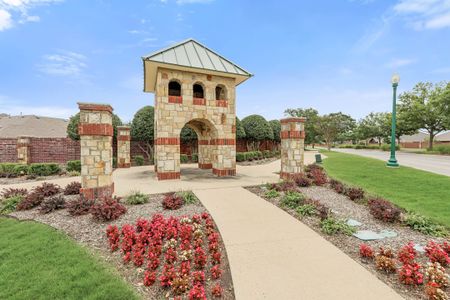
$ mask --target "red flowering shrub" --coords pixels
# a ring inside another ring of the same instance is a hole
[[[414,248],[414,244],[413,242],[409,242],[408,244],[401,248],[397,256],[398,260],[404,264],[412,265],[414,261],[416,254],[416,252]]]
[[[202,271],[194,271],[193,273],[192,271],[193,284],[195,285],[201,283],[199,284],[203,284],[205,281],[205,273]]]
[[[166,251],[165,256],[165,260],[166,264],[173,264],[177,259],[177,255],[176,251],[172,248],[168,248]]]
[[[349,199],[353,201],[358,200],[360,200],[364,198],[365,193],[363,189],[354,187],[350,187],[345,189],[345,195],[350,198]]]
[[[449,275],[447,275],[446,270],[437,262],[433,263],[428,263],[425,272],[425,276],[427,281],[436,283],[438,288],[445,288],[449,286]]]
[[[119,246],[120,236],[118,227],[115,225],[110,225],[107,227],[106,234],[108,238],[109,244],[111,251],[112,252],[117,250]]]
[[[184,202],[183,198],[175,193],[170,193],[172,194],[167,194],[164,198],[162,202],[164,209],[175,210],[180,208],[184,203]]]
[[[189,275],[190,273],[191,268],[190,263],[190,261],[188,260],[186,261],[181,262],[179,272],[182,275]]]
[[[316,169],[312,169],[308,174],[308,177],[311,178],[314,185],[321,186],[327,183],[327,176],[323,170],[324,169],[314,168]]]
[[[219,285],[221,284],[217,283],[212,287],[211,292],[214,297],[218,298],[222,297],[223,293],[223,288]]]
[[[369,199],[368,204],[370,213],[371,213],[374,218],[381,220],[385,222],[396,222],[400,220],[400,215],[401,211],[391,203],[388,201],[383,199],[377,198],[372,198],[374,199]]]
[[[159,267],[160,261],[158,257],[153,251],[149,250],[148,257],[148,263],[147,268],[151,270],[155,270]]]
[[[367,259],[373,259],[374,257],[374,252],[372,248],[369,245],[362,243],[359,249],[360,257]]]
[[[419,285],[423,284],[423,273],[420,272],[422,266],[416,263],[413,263],[409,264],[409,263],[403,265],[398,272],[400,282],[401,282],[406,285]]]
[[[207,259],[204,250],[201,248],[199,247],[195,249],[194,256],[194,263],[196,268],[199,269],[203,269],[206,264]]]
[[[448,297],[446,293],[441,289],[438,286],[435,282],[428,282],[425,289],[425,292],[428,297],[428,299],[433,300],[448,300]]]
[[[296,174],[292,179],[297,185],[297,186],[302,187],[308,187],[312,185],[312,181],[311,179],[307,177],[307,175],[303,173],[298,173],[300,174]]]
[[[69,202],[66,206],[70,215],[75,216],[84,215],[89,213],[91,209],[95,202],[94,200],[90,200],[84,199],[85,198],[81,196],[76,199]]]
[[[7,198],[18,196],[23,196],[24,198],[26,197],[28,193],[27,189],[19,188],[9,188],[7,189],[3,189],[2,193],[0,198],[6,199]]]
[[[61,192],[61,190],[60,186],[56,185],[56,184],[44,182],[39,186],[35,187],[32,191],[42,195],[45,199],[45,197],[49,197],[57,194]]]
[[[426,254],[426,255],[430,260],[432,263],[437,262],[442,266],[446,266],[450,264],[450,258],[448,254],[444,251],[440,245],[433,241],[429,241],[425,248]]]
[[[207,300],[206,295],[204,287],[200,284],[197,284],[193,286],[189,293],[189,299],[192,300]]]
[[[126,207],[119,203],[118,198],[106,197],[96,203],[92,206],[90,211],[94,219],[100,221],[109,221],[117,219],[127,211]]]
[[[211,257],[212,259],[212,263],[215,264],[220,264],[221,262],[221,254],[220,252],[217,252],[213,253]]]
[[[144,285],[146,286],[150,286],[154,284],[156,280],[156,272],[152,271],[146,270],[144,274]]]
[[[24,210],[28,210],[40,205],[44,199],[44,198],[43,194],[33,191],[30,193],[17,205],[16,210],[20,210],[18,211]]]
[[[171,286],[172,282],[176,275],[176,273],[174,267],[171,265],[165,265],[163,269],[162,275],[159,277],[160,283],[162,287],[167,287]]]
[[[217,279],[221,277],[222,273],[222,271],[220,267],[220,265],[215,265],[211,268],[210,272],[211,270],[211,275],[213,279]]]
[[[66,185],[65,189],[64,190],[64,195],[73,195],[80,194],[81,184],[80,182],[75,181]]]
[[[450,243],[446,241],[445,241],[441,244],[441,248],[450,256]]]

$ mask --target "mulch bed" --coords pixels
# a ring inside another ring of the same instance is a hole
[[[395,253],[410,241],[425,246],[430,239],[441,243],[444,239],[425,235],[419,232],[397,223],[385,223],[373,218],[366,205],[354,202],[345,196],[337,193],[333,190],[327,187],[311,186],[313,187],[298,188],[300,192],[304,194],[308,199],[316,200],[330,208],[335,216],[340,219],[355,219],[363,224],[356,229],[361,230],[370,230],[378,232],[384,229],[397,232],[399,234],[395,237],[372,241],[367,241],[363,243],[370,245],[376,252],[380,246],[393,249]],[[378,271],[373,262],[368,263],[360,259],[359,251],[359,247],[362,241],[354,237],[341,234],[331,235],[327,235],[322,232],[320,228],[320,218],[313,216],[299,216],[294,210],[282,208],[294,217],[298,219],[336,246],[367,269],[381,280],[393,288],[406,299],[427,299],[424,290],[424,286],[407,286],[399,282],[397,273],[389,274]],[[264,196],[267,190],[265,186],[252,186],[246,188],[250,191],[271,203],[281,208],[280,203],[281,197],[274,198],[270,199]],[[416,259],[418,263],[425,265],[428,260],[426,256],[422,253],[418,253]],[[447,288],[447,293],[450,297],[450,292]]]
[[[90,252],[99,257],[108,264],[112,264],[125,281],[131,284],[142,297],[146,299],[165,299],[169,295],[168,290],[160,287],[158,280],[154,285],[147,287],[143,285],[143,280],[146,263],[140,267],[135,267],[132,262],[124,264],[122,258],[122,254],[120,250],[113,252],[110,251],[107,237],[105,232],[108,225],[116,225],[120,227],[125,224],[135,224],[137,219],[142,218],[150,220],[153,215],[158,213],[163,215],[166,218],[172,216],[176,217],[187,216],[191,217],[196,214],[200,214],[208,211],[199,203],[195,204],[185,205],[176,210],[165,210],[161,204],[164,194],[154,194],[149,196],[150,199],[149,203],[138,205],[125,205],[127,208],[127,212],[117,220],[107,223],[98,222],[93,220],[91,214],[75,217],[71,216],[66,209],[58,210],[48,214],[41,214],[37,208],[33,210],[12,212],[9,216],[22,220],[32,220],[46,224],[62,231],[79,243],[87,247]],[[222,255],[221,267],[223,272],[220,282],[223,289],[223,295],[221,299],[235,299],[230,269],[225,248],[221,238],[219,241],[219,248]],[[205,288],[208,299],[212,298],[210,290],[213,282],[205,282]],[[182,298],[187,300],[187,294]],[[209,269],[209,263],[205,271]]]

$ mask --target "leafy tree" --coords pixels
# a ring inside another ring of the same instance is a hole
[[[404,118],[407,123],[413,128],[418,129],[423,128],[429,133],[429,149],[433,149],[433,142],[436,135],[450,128],[449,114],[450,100],[450,83],[442,82],[435,84],[428,82],[424,83],[420,81],[411,91],[403,93],[399,96],[399,112]]]
[[[243,126],[241,121],[240,121],[238,117],[236,117],[236,138],[239,139],[244,139],[246,136],[246,134]]]
[[[192,149],[193,153],[198,153],[198,138],[196,132],[191,128],[185,125],[182,129],[180,134],[180,138],[183,143],[186,144],[190,145],[191,149]]]
[[[382,141],[385,137],[389,136],[390,128],[389,114],[385,113],[376,113],[372,112],[359,122],[357,131],[360,138],[367,140],[371,138],[376,138],[380,146]]]
[[[267,140],[273,140],[274,138],[272,129],[268,122],[265,119],[265,118],[259,115],[250,115],[242,120],[242,124],[246,133],[247,145],[250,149],[255,150],[259,149],[260,141]]]
[[[273,133],[274,138],[273,139],[274,141],[279,142],[281,141],[281,135],[280,137],[281,129],[281,124],[280,120],[272,120],[270,121],[269,122],[270,127],[271,126]]]
[[[80,120],[80,114],[78,113],[70,117],[68,125],[66,130],[67,134],[67,136],[73,140],[79,140],[80,138],[78,131],[78,127]],[[115,114],[113,114],[112,119],[112,123],[114,131],[113,139],[114,138],[115,139],[117,135],[117,126],[121,126],[123,124],[120,118]]]
[[[417,133],[417,128],[412,124],[406,119],[404,114],[400,113],[397,113],[396,122],[396,133],[395,133],[397,141],[400,145],[401,140],[401,136],[406,135],[411,135]],[[387,130],[385,139],[387,143],[390,143],[391,130],[392,118],[392,113],[387,113],[385,117],[386,117],[385,124],[386,130]]]
[[[299,108],[295,109],[286,109],[284,113],[288,116],[295,117],[306,117],[305,130],[305,143],[313,146],[321,140],[320,134],[318,128],[319,115],[318,111],[313,108],[307,108],[305,109]]]
[[[131,130],[130,132],[132,140],[137,141],[143,142],[143,144],[137,143],[139,148],[145,153],[148,159],[151,159],[153,156],[154,128],[154,106],[144,106],[136,112],[131,123]]]
[[[328,149],[331,149],[331,145],[336,141],[342,137],[342,135],[354,129],[355,125],[355,120],[348,115],[339,112],[337,113],[332,113],[319,117],[318,126],[318,130],[321,135],[325,141]]]

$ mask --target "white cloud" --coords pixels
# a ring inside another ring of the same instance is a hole
[[[2,31],[12,27],[12,25],[11,14],[7,11],[3,9],[0,9],[0,31]]]
[[[0,0],[0,31],[10,28],[13,26],[15,22],[22,24],[29,22],[40,22],[40,17],[36,15],[29,15],[29,11],[38,6],[47,5],[58,3],[65,0]]]
[[[388,63],[384,66],[388,68],[394,69],[412,64],[416,62],[416,60],[412,59],[393,59]]]
[[[40,72],[50,75],[61,76],[77,76],[81,75],[83,70],[87,67],[86,61],[86,57],[83,55],[78,53],[66,51],[62,51],[58,54],[49,54],[42,57],[43,62],[36,66]]]
[[[402,0],[392,8],[397,15],[404,17],[407,24],[417,30],[432,29],[438,29],[450,27],[450,0]]]

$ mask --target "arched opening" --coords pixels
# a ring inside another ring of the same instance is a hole
[[[181,86],[179,82],[175,81],[170,81],[168,86],[169,90],[169,96],[181,96]]]
[[[196,98],[204,98],[204,90],[202,85],[198,83],[197,83],[193,85],[193,97]]]
[[[217,85],[215,89],[216,99],[217,100],[225,100],[227,99],[226,90],[225,86],[223,85]]]

